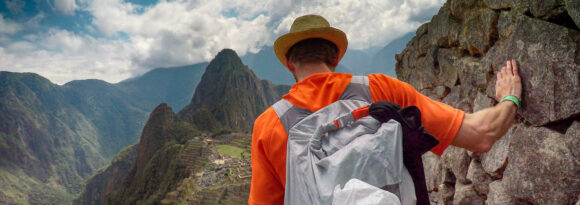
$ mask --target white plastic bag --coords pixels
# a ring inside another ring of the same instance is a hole
[[[378,205],[401,205],[401,203],[396,195],[387,191],[381,189],[373,186],[358,179],[354,178],[348,181],[342,190],[338,184],[334,190],[333,205],[350,205],[355,204]]]

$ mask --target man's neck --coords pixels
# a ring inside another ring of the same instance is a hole
[[[311,75],[319,73],[323,73],[332,72],[332,68],[331,68],[327,65],[324,63],[308,63],[304,64],[300,64],[296,65],[296,71],[294,74],[297,81],[297,82],[301,81]]]

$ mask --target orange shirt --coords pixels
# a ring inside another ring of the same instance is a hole
[[[271,106],[255,120],[253,132],[251,154],[252,177],[249,204],[283,204],[284,196],[286,169],[286,153],[288,136],[280,120]],[[440,156],[453,140],[462,124],[464,112],[442,103],[433,100],[421,94],[408,84],[382,74],[370,74],[369,79],[369,86],[373,102],[380,101],[391,101],[402,107],[414,105],[420,109],[424,128],[436,137],[440,143],[430,151]],[[338,100],[350,82],[353,74],[335,73],[319,73],[311,76],[293,85],[288,94],[282,97],[294,105],[314,112]]]

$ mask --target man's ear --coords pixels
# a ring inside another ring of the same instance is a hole
[[[288,57],[286,60],[287,69],[288,68],[292,74],[293,73],[295,72],[295,64],[293,62],[292,63]]]
[[[333,66],[332,67],[336,68],[338,65],[339,61],[338,54],[334,59]]]

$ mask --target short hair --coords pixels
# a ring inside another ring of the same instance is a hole
[[[329,67],[333,67],[335,62],[338,57],[338,48],[335,44],[330,41],[324,39],[318,38],[312,38],[310,39],[303,40],[293,45],[286,54],[286,58],[293,62],[306,63],[313,63],[322,62],[329,66]]]

